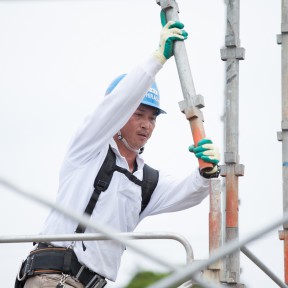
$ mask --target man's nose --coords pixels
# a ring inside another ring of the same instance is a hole
[[[148,129],[150,127],[150,123],[149,119],[143,119],[141,122],[141,127],[144,128]]]

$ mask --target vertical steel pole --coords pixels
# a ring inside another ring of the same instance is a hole
[[[281,15],[282,13],[281,34],[277,36],[278,44],[282,45],[281,57],[282,87],[282,121],[281,125],[282,131],[278,133],[278,140],[282,142],[282,168],[283,190],[283,211],[284,213],[288,211],[288,0],[282,0]],[[279,231],[279,236],[280,240],[284,240],[284,273],[285,283],[288,284],[288,223],[283,223],[283,231]]]
[[[226,215],[225,219],[226,223],[225,236],[225,243],[239,238],[238,223],[238,176],[244,175],[244,166],[239,163],[238,147],[239,129],[239,61],[244,59],[245,50],[240,47],[239,31],[240,5],[239,0],[227,0],[227,21],[225,41],[226,48],[221,49],[221,59],[226,62],[226,76],[225,99],[225,145],[224,159],[225,163],[223,167],[221,175],[225,177],[226,199]],[[222,281],[231,284],[235,284],[239,283],[240,273],[240,249],[232,254],[228,255],[224,262],[225,267]]]

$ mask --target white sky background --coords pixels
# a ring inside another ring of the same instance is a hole
[[[128,70],[155,50],[158,44],[161,27],[159,16],[160,8],[154,0],[90,1],[68,1],[0,1],[0,134],[0,176],[27,190],[54,200],[57,189],[58,173],[68,141],[82,120],[95,106],[114,77]],[[239,210],[240,237],[246,236],[282,215],[282,193],[281,142],[277,141],[276,132],[281,130],[281,46],[276,44],[276,36],[281,31],[281,1],[241,0],[240,44],[246,51],[245,60],[240,62],[239,139],[240,163],[245,165],[245,176],[239,179],[239,192],[241,203]],[[220,50],[223,46],[226,26],[226,12],[223,0],[179,0],[180,18],[189,34],[189,38],[186,42],[196,92],[204,96],[206,107],[202,109],[204,114],[206,134],[219,146],[223,156],[223,124],[221,120],[224,110],[224,74],[225,64],[220,58]],[[177,175],[187,173],[197,165],[197,160],[186,150],[192,139],[188,123],[177,107],[182,95],[174,59],[170,59],[156,78],[161,95],[162,106],[169,114],[159,117],[153,137],[147,145],[144,156],[148,164],[156,168],[164,168]],[[153,217],[142,222],[136,231],[167,231],[181,234],[191,242],[196,260],[208,258],[208,224],[209,202],[208,197],[201,205],[185,211]],[[21,197],[1,187],[0,215],[1,215],[1,235],[38,234],[49,209]],[[283,243],[277,238],[280,227],[247,247],[283,280]],[[31,248],[31,244],[0,244],[1,286],[12,287],[19,264]],[[185,250],[177,243],[169,240],[147,241],[137,243],[160,257],[176,264],[185,264]],[[123,258],[117,283],[107,286],[119,288],[140,269],[163,269],[127,250]],[[241,281],[248,287],[278,287],[241,253]]]

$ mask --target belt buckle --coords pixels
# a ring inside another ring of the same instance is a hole
[[[98,274],[97,273],[93,273],[96,274],[93,276],[85,287],[86,288],[100,288],[104,287],[107,283],[107,281]],[[87,269],[88,268],[84,265],[82,265],[75,277],[77,279],[80,281],[80,279],[79,279],[82,273],[85,268]]]

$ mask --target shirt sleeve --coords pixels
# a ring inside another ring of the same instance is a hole
[[[140,216],[140,221],[147,216],[161,214],[159,213],[173,212],[187,209],[197,205],[204,199],[208,196],[209,192],[209,185],[210,181],[199,174],[198,167],[194,172],[182,179],[178,179],[168,174],[159,171],[159,180],[157,185],[153,193],[150,201],[146,208]]]
[[[74,166],[78,167],[84,164],[99,153],[103,145],[107,144],[116,133],[124,126],[140,104],[146,92],[148,91],[152,84],[158,71],[163,67],[152,55],[151,57],[131,70],[109,95],[105,96],[92,114],[88,116],[71,141],[65,158],[65,162],[68,162]]]

